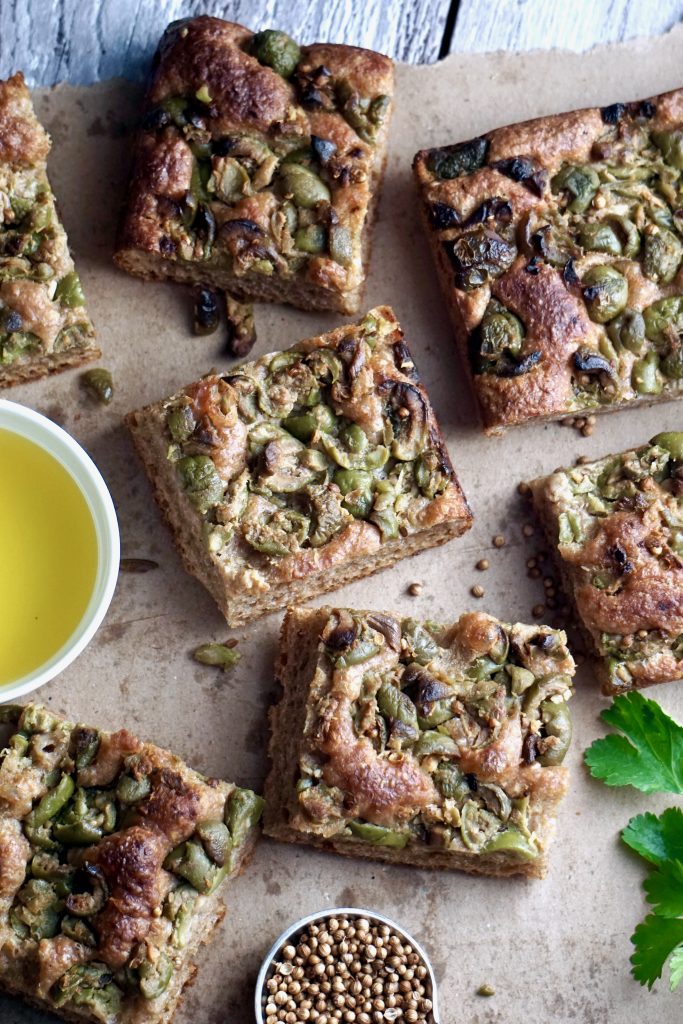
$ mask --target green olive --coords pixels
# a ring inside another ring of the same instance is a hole
[[[66,805],[74,793],[75,787],[72,775],[63,774],[57,786],[43,797],[38,805],[30,814],[30,824],[39,827],[56,816],[59,811]]]
[[[185,456],[175,464],[183,487],[189,500],[200,513],[205,513],[223,498],[224,486],[212,460],[209,456]]]
[[[85,302],[85,298],[79,276],[74,270],[60,280],[55,291],[55,299],[68,308],[73,308],[84,306]]]
[[[353,836],[379,846],[401,849],[407,845],[410,837],[410,833],[393,831],[387,828],[366,822],[351,821],[347,824]]]
[[[508,310],[502,308],[485,315],[480,327],[480,353],[483,361],[496,358],[505,350],[517,355],[521,349],[524,339],[524,330],[520,320]]]
[[[641,257],[643,272],[649,279],[661,284],[669,284],[675,276],[683,258],[683,246],[676,235],[666,228],[654,228],[644,235],[643,252]]]
[[[547,747],[537,758],[540,764],[544,766],[554,766],[562,763],[570,746],[572,735],[572,721],[566,701],[556,703],[549,700],[541,703],[540,708],[541,718],[544,731],[554,742],[549,743]]]
[[[565,165],[551,180],[551,187],[554,192],[563,191],[567,193],[569,210],[574,213],[584,213],[590,205],[600,185],[600,179],[595,169],[590,166]]]
[[[373,487],[374,483],[372,474],[363,470],[340,469],[335,472],[333,480],[344,496],[343,506],[357,519],[366,519],[372,510],[373,500]]]
[[[148,1000],[154,999],[161,995],[168,987],[173,971],[173,965],[171,960],[165,953],[161,952],[153,964],[150,960],[144,960],[138,969],[140,984],[140,991],[144,998]]]
[[[664,432],[658,434],[650,440],[650,444],[656,446],[663,448],[670,453],[671,457],[676,461],[683,461],[683,432],[672,431]]]
[[[432,776],[435,785],[443,797],[457,800],[461,802],[466,800],[470,796],[471,791],[462,773],[454,764],[447,762],[442,762]]]
[[[463,842],[468,849],[474,852],[481,852],[500,828],[502,822],[495,814],[481,807],[476,800],[467,800],[462,808],[460,829]]]
[[[634,390],[643,395],[658,394],[662,391],[662,383],[658,376],[659,358],[656,352],[650,351],[635,363],[632,369],[631,382]]]
[[[132,805],[147,797],[151,791],[151,783],[148,777],[144,776],[137,778],[129,774],[124,774],[120,776],[116,789],[116,797],[119,802],[126,805]]]
[[[583,295],[590,318],[596,323],[605,323],[615,317],[625,309],[628,299],[628,284],[624,276],[614,267],[607,265],[600,265],[590,268],[583,279],[584,290]]]
[[[98,401],[102,404],[108,404],[112,401],[114,393],[113,380],[111,372],[104,368],[97,367],[87,371],[81,375],[80,380],[81,386],[87,391]]]
[[[251,828],[257,824],[261,817],[264,806],[264,799],[250,790],[237,787],[231,795],[227,803],[225,813],[225,822],[230,831],[234,856],[239,856],[239,848],[246,839]]]
[[[411,618],[407,618],[401,621],[402,642],[405,652],[405,656],[421,666],[426,666],[439,655],[440,647],[427,629],[415,620]]]
[[[482,167],[486,161],[489,145],[488,140],[480,137],[465,142],[453,145],[429,150],[427,157],[427,166],[439,179],[448,180],[470,174]]]
[[[325,249],[326,241],[325,230],[323,226],[319,224],[313,224],[300,228],[295,232],[294,241],[297,248],[310,254],[319,254]]]
[[[68,1003],[70,1007],[78,1007],[89,1012],[85,1016],[97,1021],[111,1021],[120,1019],[123,995],[121,990],[113,980],[110,968],[101,963],[86,963],[72,967],[57,979],[50,993],[55,1006],[61,1007]],[[82,1012],[75,1011],[77,1016],[83,1016]]]
[[[166,414],[166,424],[172,438],[175,442],[180,443],[188,439],[193,432],[196,426],[194,415],[190,406],[183,404],[169,407]]]
[[[344,428],[339,435],[342,442],[349,451],[355,454],[361,454],[368,448],[368,439],[364,430],[358,425],[354,423]]]
[[[680,346],[672,349],[661,361],[660,368],[662,372],[667,378],[677,380],[683,379],[683,350]]]
[[[205,643],[196,648],[193,653],[194,660],[202,664],[212,666],[219,667],[225,672],[231,669],[239,662],[241,655],[235,648],[224,644],[216,643]]]
[[[451,736],[440,733],[435,730],[423,731],[413,749],[413,753],[418,758],[435,755],[454,755],[458,753],[458,746]]]
[[[196,831],[203,844],[205,850],[213,862],[220,867],[224,866],[228,859],[232,846],[232,838],[228,826],[222,821],[216,820],[203,822],[198,825]]]
[[[302,443],[309,443],[316,432],[331,433],[337,425],[337,418],[332,408],[325,404],[317,404],[305,413],[291,415],[283,421],[284,428]]]
[[[607,333],[613,344],[620,346],[635,354],[639,354],[644,347],[646,338],[644,317],[640,311],[627,307],[621,314],[607,324]]]
[[[679,170],[683,170],[683,132],[679,128],[667,131],[656,131],[651,133],[651,139],[660,151],[665,162]]]
[[[290,78],[301,58],[301,52],[297,43],[285,33],[278,30],[266,29],[255,34],[252,38],[250,46],[250,52],[260,63],[270,67],[284,78]]]
[[[647,338],[656,344],[662,346],[667,344],[672,331],[677,334],[683,333],[683,296],[673,296],[668,298],[661,299],[647,307],[643,312],[646,334]]]
[[[348,228],[342,225],[332,225],[329,230],[329,252],[331,257],[334,261],[342,266],[347,267],[352,263],[353,257],[353,243],[351,234]]]
[[[214,891],[227,872],[225,868],[220,868],[212,862],[201,844],[196,840],[189,840],[182,843],[168,854],[164,862],[164,868],[185,879],[200,893],[207,895]]]
[[[377,704],[379,712],[387,721],[392,736],[395,731],[402,743],[413,743],[418,737],[419,733],[416,707],[408,696],[395,685],[385,682],[380,685],[376,695]]]
[[[513,826],[509,826],[500,831],[487,842],[482,851],[484,853],[504,852],[514,854],[517,858],[525,860],[534,860],[538,855],[538,851],[529,839]]]
[[[458,289],[468,291],[479,287],[509,270],[517,254],[517,249],[514,243],[504,239],[494,231],[481,226],[463,234],[452,243],[446,243],[446,251],[453,266],[455,283]]]
[[[592,252],[600,252],[619,257],[622,253],[622,244],[613,225],[604,221],[583,224],[579,232],[579,242],[584,250]]]
[[[452,475],[448,465],[439,451],[432,448],[422,452],[414,462],[414,471],[415,481],[421,493],[431,500],[446,490]]]
[[[288,164],[281,166],[279,173],[286,193],[290,193],[295,204],[304,209],[311,209],[321,202],[330,202],[331,195],[328,187],[311,169],[298,164]]]

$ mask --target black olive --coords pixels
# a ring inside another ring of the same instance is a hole
[[[607,373],[610,377],[614,376],[614,371],[609,361],[599,353],[588,349],[578,349],[574,354],[573,359],[573,363],[576,370],[589,375],[594,374]]]
[[[576,271],[573,259],[570,258],[565,264],[562,272],[563,280],[568,287],[577,287],[580,283],[580,279]]]
[[[253,238],[263,234],[262,230],[258,224],[250,219],[236,219],[225,221],[221,228],[222,234],[240,234],[244,236]]]
[[[212,152],[219,157],[223,157],[229,155],[234,149],[237,143],[237,139],[233,136],[227,135],[212,141]]]
[[[489,280],[506,272],[512,264],[517,254],[517,249],[513,244],[506,241],[493,231],[478,227],[452,242],[444,242],[444,248],[455,271],[454,279],[456,287],[463,290],[468,290],[479,287]]]
[[[461,176],[471,174],[485,164],[490,142],[482,137],[458,144],[429,150],[427,156],[427,167],[442,179],[448,180]]]
[[[615,103],[602,108],[601,109],[601,116],[604,123],[611,125],[616,125],[623,116],[626,110],[625,104],[620,103]]]
[[[523,182],[534,174],[535,170],[534,166],[530,160],[522,157],[513,157],[492,162],[490,166],[506,176],[517,182]]]
[[[429,207],[429,218],[430,222],[437,230],[441,230],[460,225],[460,217],[457,211],[452,207],[447,204],[440,202],[432,202]]]
[[[159,239],[159,250],[163,256],[171,256],[175,254],[176,248],[175,242],[167,235],[161,235]]]
[[[512,207],[508,200],[496,196],[486,200],[478,207],[474,211],[462,224],[463,227],[470,227],[482,223],[490,218],[492,218],[503,223],[508,223],[512,217]]]
[[[352,627],[340,625],[333,629],[325,638],[325,645],[332,653],[340,653],[353,645],[357,636],[357,628],[354,623]]]
[[[172,120],[171,115],[161,107],[156,107],[149,111],[144,117],[141,123],[142,130],[147,131],[155,131],[171,124]]]
[[[496,371],[497,375],[505,378],[518,377],[530,371],[541,360],[542,354],[540,350],[534,350],[529,353],[517,359],[509,355],[500,360]]]
[[[531,733],[528,733],[524,740],[522,748],[522,757],[525,764],[532,764],[536,759],[537,738],[535,734]]]
[[[23,327],[23,320],[20,314],[14,310],[10,310],[7,314],[4,321],[4,330],[9,333],[21,331]]]
[[[540,268],[538,262],[538,257],[534,256],[524,268],[526,272],[532,275],[538,275]]]
[[[616,564],[620,575],[627,575],[633,571],[633,565],[628,559],[625,551],[617,544],[607,550],[607,554]]]
[[[414,382],[419,382],[420,376],[411,354],[404,341],[401,340],[393,344],[393,355],[395,364],[398,370]]]
[[[657,109],[654,103],[648,100],[644,100],[639,105],[639,111],[640,116],[646,119],[650,119],[655,116]]]
[[[315,135],[311,135],[311,146],[316,157],[322,165],[326,165],[332,157],[338,148],[335,143],[329,140],[323,139]]]
[[[472,792],[477,792],[478,788],[478,784],[477,779],[475,774],[471,772],[465,773],[464,778],[468,786]]]
[[[218,328],[219,318],[218,297],[213,289],[203,286],[199,286],[194,289],[194,305],[193,328],[195,334],[201,336],[213,333]]]
[[[200,204],[193,222],[193,228],[198,238],[208,246],[212,244],[215,238],[216,226],[215,218],[210,208],[204,204]]]

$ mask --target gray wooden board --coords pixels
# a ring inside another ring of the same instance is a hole
[[[13,390],[9,395],[58,419],[93,455],[111,488],[119,514],[124,556],[153,557],[160,568],[143,576],[123,574],[105,622],[83,655],[39,694],[54,709],[110,729],[125,725],[177,752],[199,770],[259,788],[267,766],[265,710],[274,693],[272,667],[280,615],[271,615],[238,632],[243,661],[227,676],[192,662],[189,652],[202,641],[226,638],[225,625],[206,591],[183,571],[121,422],[124,412],[173,391],[214,365],[227,369],[220,338],[190,336],[187,292],[171,285],[145,284],[118,272],[110,260],[115,226],[125,187],[128,142],[121,127],[136,120],[140,91],[125,82],[37,94],[37,109],[54,138],[50,170],[104,354],[117,386],[114,401],[106,410],[87,403],[79,391],[77,371]],[[263,840],[244,876],[228,888],[229,915],[201,955],[199,973],[175,1024],[252,1024],[251,997],[260,959],[282,928],[300,915],[335,905],[366,905],[398,920],[425,943],[436,966],[445,1023],[490,1024],[681,1024],[681,997],[661,981],[650,994],[629,976],[630,934],[647,911],[641,887],[646,868],[620,845],[617,834],[630,817],[645,810],[659,811],[676,798],[609,789],[589,778],[581,763],[582,751],[602,730],[597,714],[605,704],[586,665],[578,675],[574,705],[575,739],[568,760],[573,780],[560,817],[546,881],[490,879],[385,866]],[[591,103],[635,98],[678,85],[683,27],[666,38],[583,54],[457,56],[436,67],[398,67],[397,109],[364,307],[392,302],[403,325],[476,517],[467,536],[333,593],[330,601],[447,621],[475,602],[468,592],[473,583],[483,583],[487,594],[477,607],[509,620],[526,619],[544,592],[540,581],[526,578],[525,564],[543,542],[522,532],[529,515],[516,491],[517,480],[551,471],[556,464],[637,444],[659,431],[681,428],[681,403],[625,410],[600,419],[593,436],[585,439],[556,424],[538,424],[485,440],[477,428],[470,392],[453,352],[450,328],[418,218],[409,162],[415,149],[478,133],[502,123]],[[259,305],[257,355],[338,324],[336,316]],[[46,1024],[53,1019],[0,996],[1,1024]],[[655,687],[649,694],[683,722],[683,683]],[[475,994],[481,983],[492,982],[498,994],[488,1001]],[[425,583],[420,599],[406,595],[413,580]],[[473,565],[486,554],[492,566],[478,575]],[[490,541],[500,531],[508,540],[500,551]]]
[[[683,0],[569,0],[459,0],[454,30],[450,45],[450,52],[486,52],[498,50],[521,51],[559,47],[584,52],[599,43],[619,41],[666,32],[683,17]]]
[[[449,7],[449,0],[307,0],[232,0],[46,0],[0,0],[0,78],[22,69],[31,85],[47,85],[62,81],[86,84],[118,75],[140,80],[145,74],[159,37],[170,20],[207,13],[255,28],[281,27],[301,42],[324,41],[343,42],[378,50],[404,62],[427,63],[437,60]]]

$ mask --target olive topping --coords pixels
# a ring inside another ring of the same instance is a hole
[[[527,189],[540,198],[543,194],[548,176],[545,171],[536,169],[531,161],[523,157],[514,157],[491,162],[490,166],[511,179],[524,185]]]
[[[282,31],[267,29],[254,34],[250,44],[250,52],[260,63],[270,67],[284,78],[291,77],[301,57],[301,52],[299,46],[292,38]]]
[[[114,394],[113,379],[110,371],[103,368],[94,368],[83,373],[80,378],[81,386],[97,401],[101,404],[107,405],[111,403]]]
[[[458,144],[429,150],[427,156],[427,166],[439,179],[448,180],[473,173],[485,164],[489,146],[489,141],[481,137]]]
[[[628,284],[624,276],[615,267],[608,265],[599,265],[590,268],[583,278],[583,296],[590,318],[596,323],[605,323],[615,317],[625,309],[628,299]]]
[[[455,283],[457,288],[464,290],[472,290],[505,273],[511,266],[517,254],[516,246],[490,229],[479,227],[464,234],[454,241],[444,243],[445,250],[455,270]]]
[[[438,230],[444,230],[451,227],[455,227],[460,225],[460,216],[454,208],[443,202],[434,202],[429,205],[429,215],[430,223]]]
[[[573,365],[577,371],[588,375],[605,374],[612,378],[614,377],[614,369],[609,361],[599,353],[588,349],[579,349],[574,353],[573,360]]]
[[[567,198],[568,209],[573,213],[583,213],[588,209],[599,186],[600,182],[597,172],[590,166],[566,165],[551,179],[551,187],[554,192],[564,192]]]
[[[216,291],[205,286],[198,286],[194,288],[193,321],[193,330],[196,335],[201,336],[211,334],[217,329],[219,320],[218,303],[218,297]]]
[[[626,111],[626,106],[622,103],[615,103],[602,108],[601,109],[601,116],[604,123],[610,125],[616,125],[623,116]]]
[[[506,199],[497,196],[484,200],[463,223],[462,226],[467,228],[484,222],[490,219],[504,224],[509,223],[512,217],[512,206]]]
[[[652,280],[661,284],[667,284],[671,282],[677,273],[683,258],[683,246],[677,236],[671,231],[666,228],[652,225],[644,234],[642,261],[643,273]]]
[[[323,139],[315,135],[311,135],[311,147],[316,157],[324,167],[334,155],[337,150],[336,144],[330,140]]]

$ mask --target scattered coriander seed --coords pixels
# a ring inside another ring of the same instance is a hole
[[[503,535],[499,534],[494,536],[492,542],[495,548],[502,548],[505,544],[505,539]]]
[[[543,616],[545,609],[545,604],[540,603],[533,606],[532,611],[532,616],[535,618],[539,618]]]
[[[581,455],[576,458],[575,463],[577,465],[587,465],[590,461],[590,457],[586,455]]]
[[[483,983],[477,990],[477,995],[484,997],[490,997],[495,995],[495,990],[493,986],[488,983]]]
[[[534,534],[535,530],[534,526],[530,523],[525,523],[522,529],[523,535],[528,538]]]
[[[526,496],[530,495],[531,491],[529,484],[525,481],[521,481],[518,485],[517,489],[518,493],[522,496]]]
[[[486,571],[489,567],[489,560],[484,558],[479,560],[476,564],[476,568],[480,571]]]
[[[417,597],[422,593],[423,587],[422,583],[418,582],[413,582],[408,588],[408,593],[412,596]]]
[[[597,420],[597,416],[593,414],[590,414],[586,419],[587,426],[588,425],[593,426],[596,424]]]
[[[479,599],[483,597],[485,593],[484,588],[480,585],[476,585],[472,586],[470,592],[472,596]]]
[[[537,559],[533,557],[531,557],[527,560],[526,564],[528,569],[532,569],[537,567]]]
[[[582,436],[587,437],[592,435],[594,430],[593,426],[586,424],[581,431]]]

